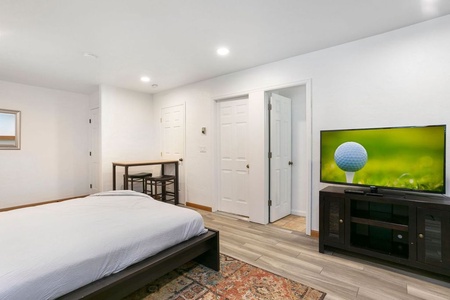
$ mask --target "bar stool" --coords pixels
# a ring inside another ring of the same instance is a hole
[[[132,190],[134,190],[134,185],[133,187],[134,182],[142,182],[142,191],[143,193],[147,193],[147,191],[146,186],[147,188],[146,182],[146,178],[151,177],[152,175],[152,173],[142,172],[141,173],[131,174],[128,175],[128,182],[130,183],[131,189]],[[125,179],[125,174],[124,177]]]
[[[175,188],[175,176],[171,175],[160,175],[162,176],[150,177],[145,178],[146,184],[150,186],[150,195],[154,198],[158,200],[160,199],[164,202],[171,201],[175,201],[175,191],[171,191],[166,188],[172,185],[174,190]],[[158,193],[158,187],[162,188]],[[147,190],[148,192],[148,187]]]

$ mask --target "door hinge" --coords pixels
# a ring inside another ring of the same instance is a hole
[[[272,110],[272,105],[270,102],[268,105],[268,109],[269,111]]]
[[[161,151],[160,154],[161,158],[163,156]]]
[[[91,124],[91,119],[89,119],[89,124]]]
[[[268,206],[272,206],[272,200],[268,200]]]
[[[162,118],[160,118],[160,123],[162,123]]]
[[[90,184],[90,188],[92,189],[92,184]]]
[[[268,158],[271,159],[272,157],[272,152],[269,152],[268,154]]]
[[[90,150],[89,155],[90,156],[92,156],[92,152]]]

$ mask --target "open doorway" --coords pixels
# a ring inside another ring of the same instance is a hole
[[[311,194],[310,179],[311,175],[310,164],[310,120],[310,101],[307,101],[307,85],[299,85],[274,90],[266,91],[267,100],[272,94],[276,94],[291,99],[291,134],[290,145],[291,155],[290,176],[291,180],[290,189],[290,211],[288,215],[282,218],[277,221],[274,217],[273,210],[273,202],[269,209],[269,222],[287,229],[305,232],[309,234],[310,227],[308,228]],[[269,194],[273,197],[274,189],[280,189],[273,177],[273,172],[269,171]],[[269,166],[274,165],[269,154]],[[269,133],[269,139],[268,144],[271,138]]]

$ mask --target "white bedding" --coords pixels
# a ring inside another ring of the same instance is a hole
[[[206,232],[201,215],[194,211],[157,201],[146,195],[130,191],[113,191],[93,195],[88,197],[50,204],[9,211],[0,213],[0,299],[53,299],[103,277],[119,271],[134,263],[138,262],[163,250],[188,239]]]

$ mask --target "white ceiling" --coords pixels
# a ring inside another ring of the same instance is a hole
[[[446,0],[0,0],[0,80],[83,93],[92,93],[100,83],[149,93],[153,93],[267,63],[379,34],[445,15],[450,13],[450,1]],[[219,46],[228,46],[231,52],[227,57],[218,57],[215,52]],[[144,84],[138,79],[145,74],[153,80]],[[85,57],[84,53],[94,53],[98,59]],[[151,87],[156,83],[158,88]]]

